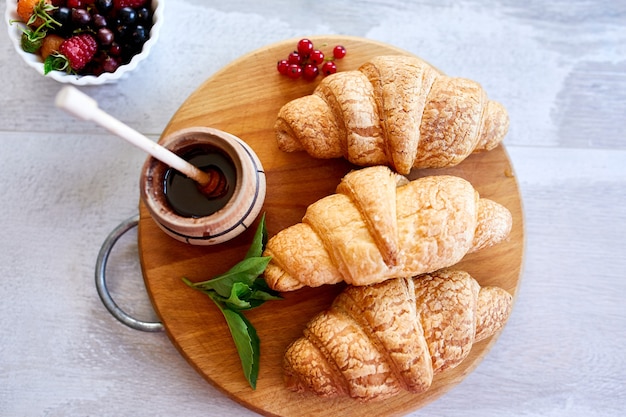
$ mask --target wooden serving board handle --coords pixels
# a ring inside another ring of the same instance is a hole
[[[288,344],[300,336],[305,325],[316,313],[328,307],[343,285],[336,285],[287,293],[284,300],[269,302],[245,314],[255,327],[261,340],[260,372],[256,390],[252,390],[243,376],[237,353],[224,319],[208,297],[186,286],[180,278],[186,277],[193,281],[205,280],[224,271],[241,259],[250,244],[255,227],[227,243],[209,247],[193,246],[176,241],[163,233],[150,217],[141,202],[138,235],[141,262],[145,283],[152,302],[173,344],[193,367],[208,381],[242,405],[266,416],[400,415],[416,409],[441,396],[473,370],[495,342],[496,336],[474,345],[469,357],[458,367],[438,375],[429,391],[421,395],[403,394],[383,402],[363,404],[350,399],[323,399],[291,392],[284,388],[281,365],[283,354]],[[311,93],[319,81],[292,80],[277,74],[276,63],[294,49],[298,39],[292,39],[257,50],[238,59],[209,78],[185,101],[169,122],[162,136],[183,128],[198,126],[214,127],[236,135],[250,145],[262,162],[267,176],[267,196],[262,210],[265,214],[269,236],[301,220],[308,205],[333,192],[339,181],[353,166],[343,160],[316,160],[303,153],[284,153],[279,150],[274,137],[273,127],[279,108],[290,100]],[[505,205],[513,214],[514,225],[509,240],[494,247],[468,256],[457,266],[471,273],[482,285],[498,285],[515,295],[519,284],[523,253],[523,221],[520,194],[505,147],[501,146],[492,151],[473,155],[456,167],[450,169],[413,172],[412,177],[436,174],[452,174],[468,179],[481,195]],[[311,37],[316,46],[330,50],[335,45],[344,44],[349,54],[337,64],[339,71],[355,69],[371,57],[386,54],[408,54],[394,47],[365,39],[350,37]]]

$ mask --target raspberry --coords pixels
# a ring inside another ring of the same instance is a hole
[[[19,0],[17,3],[17,12],[23,22],[28,22],[35,13],[35,8],[39,6],[40,0]],[[35,22],[33,17],[33,21],[29,25],[37,26],[41,25],[42,21]]]
[[[53,20],[52,20],[48,12],[52,12],[54,8],[51,3],[51,0],[18,0],[16,10],[22,21],[32,28],[46,27],[51,28],[57,23]]]
[[[93,58],[97,51],[97,43],[94,37],[88,33],[82,33],[71,37],[63,42],[59,48],[59,52],[67,58],[71,69],[75,71],[78,71],[85,67]]]
[[[147,0],[114,0],[114,9],[118,10],[123,8],[126,7],[137,8],[141,7],[145,5]]]
[[[43,37],[45,37],[45,32],[41,33],[36,33],[32,31],[24,31],[22,34],[20,43],[23,50],[30,53],[35,53],[41,48]]]
[[[64,38],[60,36],[54,34],[50,34],[45,37],[42,42],[42,45],[39,52],[44,60],[49,56],[56,52],[58,52],[60,45],[64,42]]]
[[[126,64],[137,54],[141,52],[144,44],[148,40],[153,23],[152,0],[16,0],[16,8],[21,21],[25,24],[22,49],[28,52],[40,55],[44,62],[44,74],[57,70],[82,75],[97,75],[103,71],[107,72],[114,71],[118,66]],[[48,41],[44,48],[44,39],[51,35],[56,35],[54,46]],[[62,48],[58,44],[59,37],[68,41]],[[75,37],[79,34],[91,34],[88,36]],[[98,59],[93,58],[97,53]]]

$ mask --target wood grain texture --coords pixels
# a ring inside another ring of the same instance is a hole
[[[262,345],[260,374],[256,391],[252,391],[243,377],[237,354],[221,314],[207,297],[190,289],[181,282],[182,275],[198,282],[224,271],[240,259],[250,242],[253,229],[226,244],[207,248],[190,246],[173,240],[160,231],[142,205],[138,238],[145,282],[153,304],[175,346],[193,367],[210,382],[237,401],[256,412],[271,416],[297,416],[307,409],[307,415],[324,416],[331,412],[340,415],[398,415],[414,410],[437,398],[457,384],[478,365],[497,337],[476,344],[470,355],[460,366],[437,377],[429,391],[421,395],[403,394],[384,402],[363,404],[347,399],[328,400],[289,392],[284,388],[281,368],[282,356],[288,344],[299,337],[307,321],[329,305],[342,286],[327,286],[285,294],[285,301],[272,302],[246,314],[258,332]],[[266,212],[269,235],[300,221],[308,205],[333,192],[340,179],[352,167],[343,160],[316,160],[303,153],[286,154],[278,150],[272,128],[279,108],[287,101],[311,92],[316,83],[295,82],[277,74],[255,71],[253,62],[276,61],[293,47],[295,39],[264,48],[242,57],[207,80],[183,104],[168,124],[163,136],[182,128],[201,125],[215,127],[239,136],[253,148],[263,163],[268,182],[268,191],[263,211]],[[490,152],[475,154],[456,167],[442,170],[413,170],[411,177],[441,174],[454,174],[469,180],[482,196],[500,202],[512,211],[515,227],[507,241],[492,248],[467,256],[458,266],[470,272],[482,285],[498,285],[515,295],[519,284],[524,245],[522,208],[517,184],[505,147],[501,146]],[[316,44],[344,44],[351,54],[340,62],[340,70],[354,69],[370,57],[391,53],[407,53],[391,46],[354,37],[312,38]]]
[[[408,415],[415,417],[562,417],[623,417],[626,413],[626,315],[624,311],[626,256],[626,154],[624,128],[626,109],[626,2],[611,0],[421,0],[335,0],[331,1],[249,0],[167,0],[165,22],[158,44],[137,72],[115,84],[84,89],[106,111],[156,141],[176,110],[205,80],[242,55],[286,38],[334,33],[349,34],[391,44],[426,59],[452,75],[466,76],[480,82],[493,98],[505,104],[511,116],[511,129],[505,140],[523,199],[526,244],[523,273],[511,319],[482,363],[444,396]],[[148,334],[129,329],[111,317],[98,298],[93,282],[94,264],[102,241],[118,223],[137,213],[138,177],[145,155],[98,126],[77,120],[55,108],[53,100],[61,86],[26,66],[12,48],[5,23],[0,24],[0,192],[2,212],[0,224],[0,416],[49,417],[259,416],[218,390],[190,366],[164,333]],[[155,319],[138,263],[136,235],[130,232],[118,245],[110,261],[108,279],[115,301],[139,319]],[[255,63],[259,71],[274,72],[275,61]],[[297,183],[289,185],[293,193],[303,192]]]

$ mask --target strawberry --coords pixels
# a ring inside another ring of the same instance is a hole
[[[114,0],[114,9],[118,10],[125,7],[138,8],[143,6],[146,4],[147,0]]]
[[[68,72],[77,72],[84,68],[94,57],[97,51],[98,47],[96,39],[91,34],[84,32],[66,39],[59,47],[59,53],[54,53],[47,58],[44,62],[44,72],[47,73],[52,70],[65,70]]]

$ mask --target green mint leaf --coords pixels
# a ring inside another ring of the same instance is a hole
[[[245,377],[252,388],[255,389],[259,371],[260,347],[260,341],[255,329],[242,313],[228,309],[221,309],[226,320],[238,352]]]
[[[246,277],[250,276],[254,277],[249,282],[251,285],[259,275],[264,271],[272,257],[260,257],[249,257],[239,262],[228,271],[227,274],[245,274]]]
[[[282,298],[279,292],[271,289],[266,282],[262,277],[258,277],[254,282],[251,287],[253,293],[251,297],[252,298],[267,300],[278,300],[282,299]]]
[[[255,308],[263,304],[267,301],[278,300],[282,300],[282,297],[262,292],[253,292],[248,299],[250,305],[249,309]]]
[[[239,309],[250,309],[250,303],[246,300],[249,296],[251,294],[251,290],[249,286],[245,284],[240,282],[236,282],[233,286],[231,292],[230,297],[224,301],[230,308]]]
[[[265,301],[282,299],[279,293],[270,289],[261,275],[266,268],[272,257],[262,256],[263,251],[267,242],[267,231],[265,225],[265,214],[263,214],[252,243],[243,260],[236,264],[226,272],[206,281],[195,283],[184,277],[182,279],[184,283],[210,297],[220,310],[225,318],[240,358],[244,374],[251,387],[255,390],[259,370],[260,348],[260,341],[255,329],[241,311],[261,306]]]
[[[265,219],[265,212],[262,216],[258,227],[253,238],[253,241],[245,257],[246,258],[257,257],[261,257],[266,244],[268,239],[267,234]]]
[[[280,293],[276,291],[271,289],[267,283],[262,277],[259,277],[253,282],[252,287],[255,290],[261,290],[278,296]]]
[[[232,286],[237,282],[241,282],[251,286],[257,278],[265,269],[271,258],[269,257],[253,257],[242,260],[227,272],[212,279],[194,284],[194,286],[203,290],[213,290],[223,297],[227,298],[231,295]]]
[[[270,289],[264,279],[259,277],[255,281],[251,287],[252,293],[248,296],[247,300],[250,304],[250,308],[254,308],[260,306],[266,301],[279,300],[283,299],[279,292]]]
[[[235,293],[235,285],[233,288],[233,292],[228,300],[223,299],[221,300],[231,308],[239,310],[251,309],[261,305],[267,301],[276,300],[283,300],[280,296],[260,290],[251,290],[250,287],[241,284],[242,288]]]
[[[260,306],[266,302],[266,300],[250,299],[248,302],[250,306],[246,309],[239,309],[242,310],[249,310]]]
[[[278,300],[282,300],[281,296],[270,293],[260,290],[255,290],[257,291],[253,291],[249,297],[248,296],[249,300],[265,301]]]

